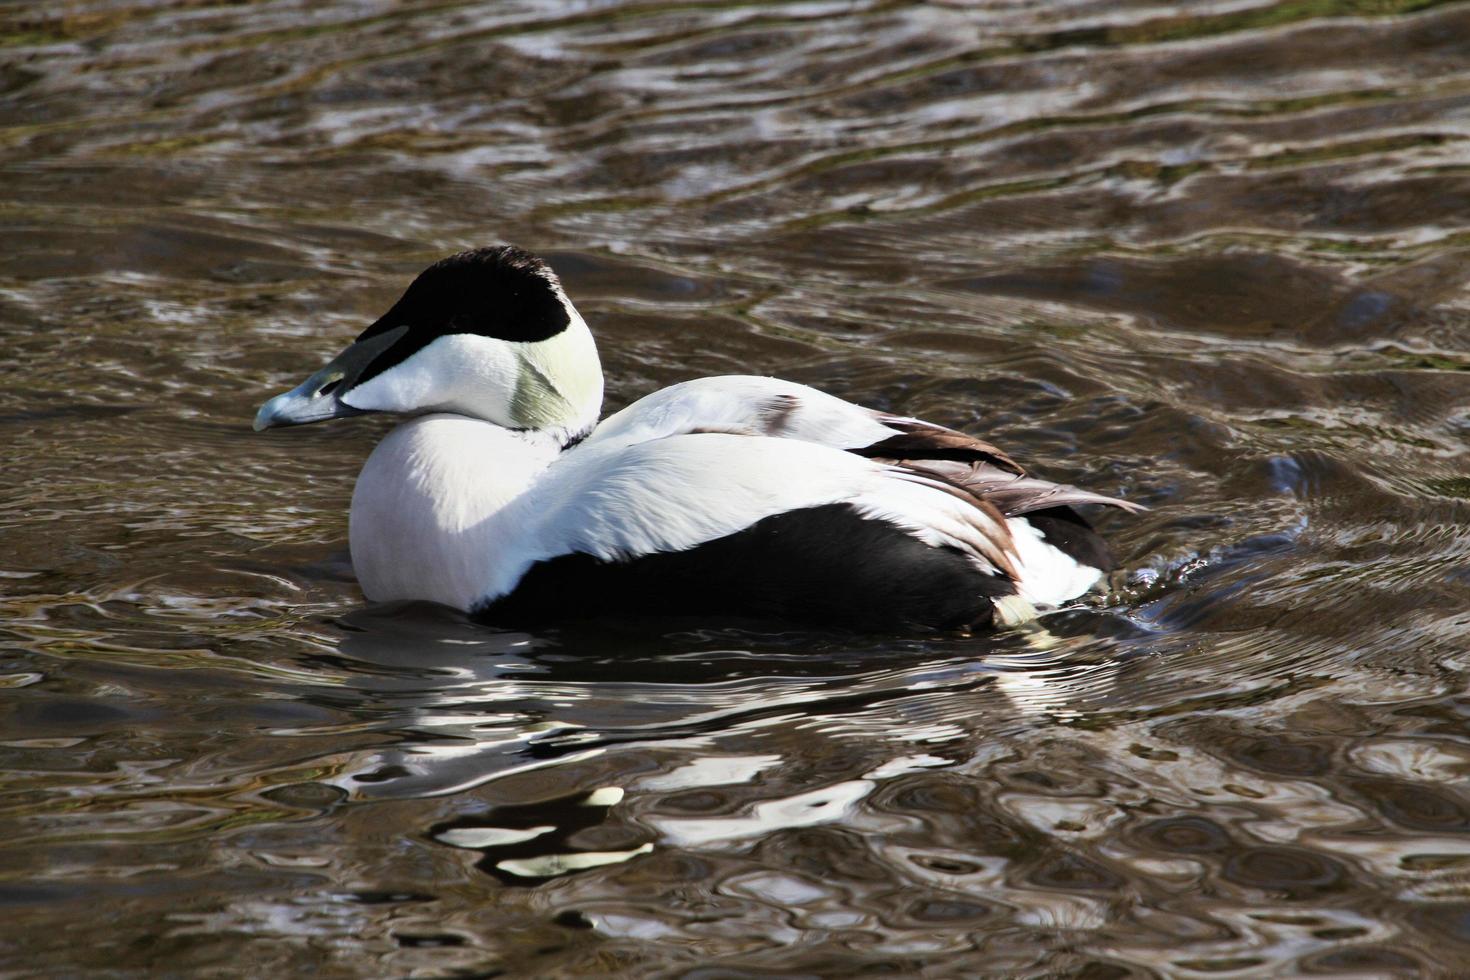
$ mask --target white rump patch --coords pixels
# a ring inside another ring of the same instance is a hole
[[[1045,542],[1042,533],[1022,516],[1008,519],[1019,560],[1015,563],[1021,580],[1017,583],[1019,596],[1037,606],[1056,606],[1083,595],[1101,580],[1103,573],[1097,568],[1077,562],[1059,549]]]

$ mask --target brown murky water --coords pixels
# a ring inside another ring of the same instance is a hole
[[[158,2],[77,1],[0,10],[0,446],[0,627],[4,692],[0,963],[7,974],[429,976],[1019,976],[1462,975],[1470,971],[1470,292],[1470,4],[1398,0],[1087,2]],[[347,496],[382,420],[251,435],[254,406],[311,370],[387,305],[412,272],[443,253],[502,240],[548,253],[601,340],[614,405],[690,375],[767,372],[990,436],[1045,475],[1150,503],[1148,516],[1100,518],[1127,563],[1109,595],[1046,618],[1043,630],[986,637],[859,638],[687,623],[660,637],[612,624],[531,634],[496,632],[429,608],[364,608],[345,557]]]

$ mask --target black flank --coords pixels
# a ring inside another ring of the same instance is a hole
[[[496,246],[461,252],[433,264],[418,275],[394,306],[356,338],[360,341],[404,325],[411,327],[404,337],[373,361],[354,382],[359,384],[391,368],[440,337],[453,334],[475,334],[515,342],[534,342],[549,339],[564,330],[570,322],[568,311],[555,290],[559,282],[550,267],[538,257],[512,246]]]
[[[847,504],[833,504],[771,516],[744,530],[682,552],[658,553],[620,562],[606,562],[584,554],[567,555],[536,564],[524,576],[514,592],[475,612],[476,619],[503,625],[517,625],[603,615],[631,616],[723,615],[764,618],[869,631],[980,628],[992,622],[992,598],[1015,593],[1010,580],[981,572],[955,549],[929,547],[890,523],[865,518]]]

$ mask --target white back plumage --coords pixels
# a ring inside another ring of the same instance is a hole
[[[771,377],[749,376],[721,376],[690,380],[656,391],[601,422],[586,442],[603,445],[628,445],[683,433],[704,432],[773,436],[845,449],[864,447],[896,434],[874,412],[808,386]]]

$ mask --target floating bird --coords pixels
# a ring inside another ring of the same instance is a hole
[[[1085,593],[1115,566],[1107,545],[1072,507],[1099,503],[1137,512],[1139,505],[1028,476],[1005,452],[980,439],[928,422],[867,409],[803,385],[767,377],[725,376],[683,382],[653,393],[599,423],[604,382],[594,338],[547,263],[523,250],[502,246],[462,252],[427,267],[388,312],[306,382],[265,402],[254,419],[256,430],[380,412],[409,416],[377,445],[357,480],[350,511],[350,550],[360,586],[369,600],[426,600],[454,607],[487,622],[516,624],[597,615],[732,615],[840,626],[858,630],[965,629],[1019,622]]]

